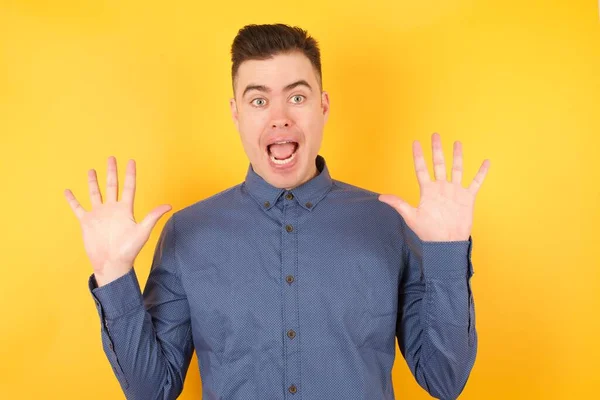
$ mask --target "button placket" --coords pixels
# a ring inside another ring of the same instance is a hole
[[[283,219],[282,242],[282,267],[284,308],[282,325],[285,342],[284,347],[285,383],[288,390],[286,394],[297,394],[300,380],[300,350],[298,336],[299,332],[298,321],[298,293],[297,295],[298,286],[295,282],[297,274],[297,255],[298,215],[301,208],[296,201],[290,201],[294,199],[291,193],[286,193],[285,198]]]

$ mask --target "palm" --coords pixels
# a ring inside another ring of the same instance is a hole
[[[416,208],[411,207],[408,203],[396,196],[388,194],[380,195],[379,200],[388,204],[397,210],[409,226],[422,241],[453,241],[468,240],[472,229],[475,197],[482,184],[490,164],[489,160],[484,160],[478,173],[468,188],[464,188],[461,183],[462,177],[462,147],[460,141],[454,142],[454,154],[451,183],[446,180],[446,169],[439,134],[433,133],[432,138],[433,157],[434,171],[436,180],[431,180],[426,165],[421,147],[418,141],[413,141],[413,153],[415,169],[421,192],[419,204]]]
[[[102,266],[105,261],[112,262],[127,262],[134,259],[140,251],[144,243],[144,233],[135,221],[132,214],[123,203],[106,203],[98,206],[83,216],[81,223],[85,249],[93,265]]]

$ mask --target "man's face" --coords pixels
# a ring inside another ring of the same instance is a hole
[[[285,54],[279,54],[267,60],[248,60],[239,65],[235,87],[235,98],[230,100],[232,116],[241,138],[243,147],[255,172],[271,185],[281,188],[291,189],[300,185],[317,175],[315,160],[321,145],[324,125],[327,120],[329,109],[329,101],[327,92],[321,93],[317,79],[317,74],[308,58],[299,51]]]

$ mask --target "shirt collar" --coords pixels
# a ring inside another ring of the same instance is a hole
[[[320,155],[316,156],[315,163],[319,175],[317,175],[301,185],[289,191],[303,208],[308,210],[312,210],[331,188],[333,181],[329,173],[325,159]],[[251,164],[249,164],[244,184],[250,194],[259,204],[263,209],[267,210],[274,206],[280,196],[285,192],[287,192],[285,188],[278,188],[271,185],[255,172]]]

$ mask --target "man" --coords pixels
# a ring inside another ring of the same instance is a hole
[[[433,134],[435,180],[430,180],[419,142],[414,142],[413,151],[422,200],[416,210],[394,195],[381,195],[331,178],[324,158],[318,154],[329,111],[329,95],[322,90],[320,55],[316,41],[301,29],[279,24],[242,27],[232,45],[233,97],[230,101],[231,112],[250,162],[244,182],[176,212],[168,219],[158,241],[146,286],[142,295],[132,264],[159,218],[172,208],[168,205],[159,206],[138,224],[134,221],[135,161],[128,162],[123,195],[118,202],[116,159],[109,157],[106,198],[103,204],[94,170],[88,171],[92,210],[85,212],[69,190],[64,193],[82,225],[85,247],[95,270],[88,281],[102,324],[101,334],[104,350],[127,399],[175,399],[181,392],[194,349],[198,355],[204,399],[364,399],[394,399],[391,377],[396,336],[402,353],[418,383],[433,396],[444,399],[456,398],[463,390],[475,360],[477,345],[473,296],[471,289],[471,230],[474,200],[490,162],[486,160],[468,190],[461,186],[462,158],[460,143],[455,143],[452,182],[447,182],[439,135]]]

